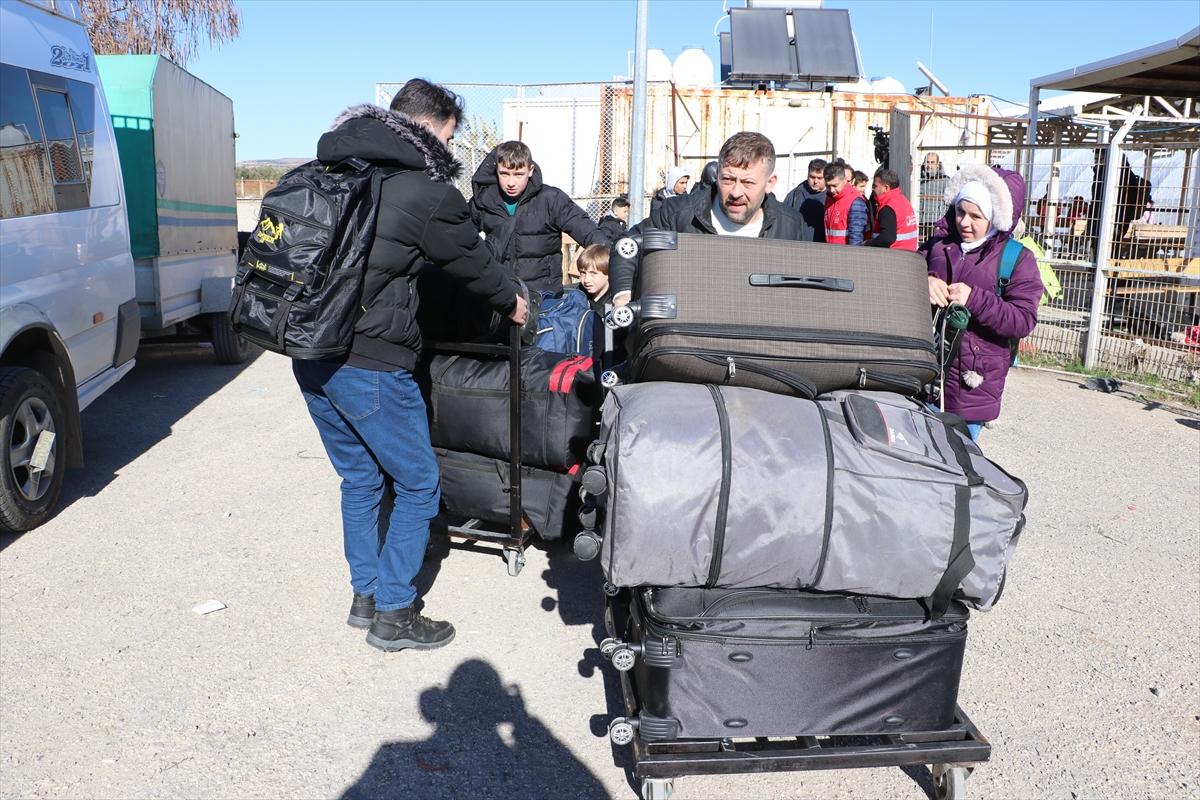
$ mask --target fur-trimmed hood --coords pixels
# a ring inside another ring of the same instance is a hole
[[[977,164],[967,164],[958,170],[950,179],[944,193],[944,198],[947,205],[952,205],[960,190],[970,181],[978,181],[986,187],[991,198],[993,211],[992,224],[999,231],[1007,233],[1011,231],[1020,217],[1025,197],[1024,181],[1019,174],[1011,171]]]
[[[462,166],[449,149],[428,129],[406,115],[371,104],[361,104],[347,109],[336,118],[329,132],[323,135],[318,144],[317,156],[320,161],[333,162],[355,156],[379,165],[391,165],[414,169],[421,169],[434,181],[447,182],[461,175]]]

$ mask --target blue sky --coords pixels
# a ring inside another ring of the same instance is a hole
[[[374,99],[374,83],[423,76],[438,82],[554,82],[606,80],[625,72],[634,41],[634,0],[430,0],[422,3],[409,0],[239,0],[243,29],[238,39],[217,50],[203,50],[187,65],[190,71],[234,99],[239,160],[313,156],[317,137],[344,106]],[[926,62],[955,95],[988,94],[1026,103],[1030,79],[1171,39],[1200,24],[1200,4],[1193,0],[1098,1],[1046,0],[969,1],[826,0],[826,7],[849,9],[867,77],[895,76],[909,89],[925,82],[915,67],[916,60]],[[723,15],[722,0],[650,0],[649,43],[674,57],[686,46],[702,46],[719,62],[714,26]]]

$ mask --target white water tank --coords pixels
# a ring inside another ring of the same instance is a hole
[[[647,80],[652,82],[657,81],[672,81],[672,62],[663,49],[652,48],[647,50]]]
[[[702,48],[696,47],[686,47],[675,60],[673,66],[673,80],[677,86],[702,87],[711,87],[714,82],[714,66],[712,60]]]
[[[901,81],[893,77],[889,76],[872,81],[870,85],[870,92],[874,94],[896,94],[901,95],[909,93]]]

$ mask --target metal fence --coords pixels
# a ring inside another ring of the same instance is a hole
[[[1041,306],[1038,326],[1022,347],[1026,353],[1123,372],[1152,374],[1173,382],[1200,382],[1200,258],[1197,248],[1197,171],[1200,167],[1200,144],[1195,140],[1138,142],[1126,147],[1111,147],[1099,137],[1093,141],[1031,145],[1008,143],[969,147],[918,147],[913,162],[925,165],[928,157],[957,167],[967,163],[990,164],[1020,171],[1027,178],[1027,195],[1022,214],[1027,233],[1041,249],[1061,285],[1061,294]],[[942,193],[949,178],[920,180],[922,209],[946,208]],[[921,235],[930,234],[938,216],[920,213]],[[1109,161],[1115,165],[1115,175],[1108,176]]]

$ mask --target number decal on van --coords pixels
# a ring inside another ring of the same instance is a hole
[[[51,45],[51,65],[53,66],[82,71],[89,71],[90,56],[86,53],[77,51],[61,45]]]

